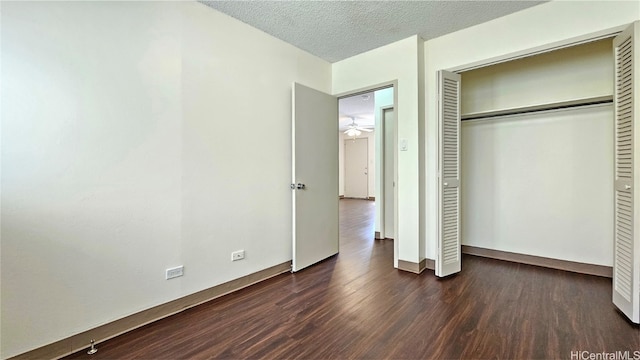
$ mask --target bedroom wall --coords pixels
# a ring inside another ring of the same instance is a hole
[[[10,357],[137,312],[290,260],[291,256],[290,160],[291,83],[296,81],[330,93],[332,65],[201,4],[188,2],[62,2],[2,2],[2,53],[1,276],[1,358]],[[185,276],[165,281],[165,269],[179,264],[185,267]],[[244,248],[246,260],[231,263],[230,252]]]

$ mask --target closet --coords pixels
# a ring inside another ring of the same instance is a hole
[[[437,228],[435,274],[441,278],[462,270],[462,247],[481,249],[487,254],[508,254],[513,258],[532,258],[546,266],[541,260],[578,266],[612,268],[612,303],[634,323],[640,323],[640,191],[640,169],[635,162],[640,156],[640,107],[637,101],[640,90],[640,21],[636,21],[619,32],[611,32],[611,38],[567,47],[496,65],[455,72],[438,70],[437,169]]]
[[[614,68],[611,39],[605,39],[461,73],[460,195],[461,243],[464,249],[479,248],[596,265],[611,268],[613,259],[613,151],[614,129],[613,98]]]

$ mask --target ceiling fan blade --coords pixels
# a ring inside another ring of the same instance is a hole
[[[359,127],[356,129],[361,131],[368,132],[372,132],[373,130],[374,129],[361,128]]]

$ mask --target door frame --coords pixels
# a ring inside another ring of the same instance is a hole
[[[381,125],[376,122],[375,127],[375,152],[376,156],[375,163],[376,172],[375,191],[375,230],[375,239],[384,239],[384,232],[380,231],[382,224],[381,225],[382,200],[382,188],[383,182],[381,169],[382,168],[380,152],[383,151],[382,144],[382,138]],[[398,83],[397,79],[373,85],[355,89],[333,95],[339,99],[365,94],[388,88],[393,88],[393,106],[396,116],[396,120],[394,128],[394,136],[395,142],[397,145],[398,129]],[[394,219],[395,223],[394,230],[394,267],[398,268],[399,243],[398,228],[397,224],[398,220],[398,198],[397,194],[398,174],[398,148],[394,145],[394,180],[396,184],[394,188],[395,197],[394,212]],[[378,117],[382,123],[382,118],[383,113],[381,112]],[[335,136],[339,136],[338,132]]]
[[[393,230],[394,252],[394,264],[398,263],[398,242],[394,239],[397,239],[397,225],[398,221],[397,214],[398,203],[397,186],[394,185],[397,183],[398,144],[397,131],[398,127],[397,114],[395,117],[393,127],[393,144],[386,144],[384,140],[387,126],[385,118],[385,113],[390,110],[395,110],[395,99],[393,105],[380,108],[380,134],[381,138],[380,145],[380,160],[376,159],[376,166],[380,165],[380,201],[376,198],[376,206],[380,206],[380,222],[379,227],[381,235],[375,238],[379,239],[387,239],[385,235],[386,233],[385,225],[386,215],[386,199],[385,182],[387,167],[384,160],[387,146],[392,146],[393,156],[394,160],[393,171],[393,219],[394,225]],[[395,97],[395,88],[394,95]]]
[[[393,169],[393,180],[394,184],[393,189],[393,210],[394,208],[393,215],[393,240],[396,236],[396,229],[395,225],[398,221],[396,207],[397,209],[397,193],[395,184],[398,180],[398,170],[395,164],[398,162],[398,153],[397,149],[398,145],[398,122],[394,120],[393,127],[393,143],[388,145],[385,141],[385,136],[387,125],[385,118],[386,111],[395,110],[394,104],[389,106],[380,107],[380,130],[381,134],[380,151],[380,176],[381,180],[380,193],[380,206],[381,210],[380,215],[380,234],[379,239],[385,239],[386,230],[385,226],[386,212],[384,211],[386,204],[385,177],[387,169],[387,165],[384,160],[384,154],[388,146],[392,146],[396,151],[393,152],[393,158],[394,164]]]

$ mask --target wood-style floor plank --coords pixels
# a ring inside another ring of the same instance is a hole
[[[618,351],[640,351],[640,328],[627,321],[611,304],[611,279],[470,256],[463,258],[463,272],[450,278],[438,279],[429,271],[419,275],[393,269],[393,241],[373,239],[374,202],[346,199],[341,201],[341,235],[340,254],[296,274],[284,274],[148,325],[100,344],[98,353],[90,356],[84,351],[66,357],[70,359],[392,359],[540,359],[571,358],[571,351],[609,352]]]

